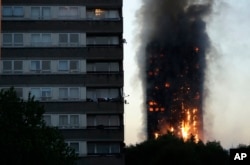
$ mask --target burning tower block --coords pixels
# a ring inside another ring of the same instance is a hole
[[[162,45],[156,42],[151,42],[147,48],[147,87],[147,105],[148,137],[149,139],[156,138],[160,135],[165,134],[169,131],[182,138],[187,139],[192,134],[197,140],[201,138],[202,134],[202,99],[203,79],[204,61],[204,51],[198,47],[191,44],[173,47]]]
[[[195,140],[203,139],[203,110],[204,84],[206,64],[206,54],[210,47],[209,37],[206,32],[206,28],[205,17],[209,17],[212,8],[213,0],[142,0],[143,5],[138,12],[138,21],[140,25],[140,31],[141,45],[138,52],[138,59],[141,71],[146,74],[143,84],[145,88],[146,100],[147,138],[152,139],[167,133],[168,131],[186,140],[192,135],[195,137]],[[143,59],[143,65],[140,63]]]

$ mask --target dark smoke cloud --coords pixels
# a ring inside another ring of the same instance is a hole
[[[151,131],[158,128],[155,127],[157,121],[161,120],[161,117],[166,117],[171,116],[173,122],[179,122],[178,117],[182,114],[178,113],[173,115],[172,110],[177,109],[181,109],[180,102],[172,101],[178,97],[188,105],[192,107],[202,107],[202,101],[204,78],[204,72],[206,65],[205,60],[205,56],[208,51],[210,46],[209,39],[206,33],[206,25],[204,18],[208,16],[211,10],[212,1],[178,0],[143,0],[143,4],[141,8],[137,13],[139,32],[136,37],[138,42],[137,57],[138,64],[140,67],[140,75],[143,81],[144,93],[146,95],[144,111],[146,112],[147,107],[146,105],[149,100],[154,100],[167,111],[163,113],[159,113],[148,119],[145,112],[145,120],[156,120],[150,125],[153,125]],[[166,82],[170,82],[170,86],[167,90],[164,86]],[[152,77],[148,76],[148,72],[158,72],[154,73]],[[193,99],[196,97],[200,97],[199,101]],[[190,87],[190,92],[185,91]],[[202,111],[198,113],[202,116]],[[194,50],[198,47],[198,51]],[[158,71],[154,70],[158,68]]]

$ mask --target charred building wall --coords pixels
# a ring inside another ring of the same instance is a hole
[[[144,27],[141,35],[147,35],[146,43],[144,43],[145,55],[145,88],[147,111],[146,115],[147,123],[147,135],[149,140],[158,136],[167,133],[168,131],[172,132],[178,136],[186,139],[192,134],[198,139],[202,139],[203,124],[202,119],[202,105],[203,95],[204,73],[206,66],[206,53],[209,47],[209,40],[206,31],[206,24],[203,18],[209,14],[211,1],[204,3],[192,3],[186,0],[178,0],[174,1],[168,0],[145,0],[145,3],[141,10],[141,16],[149,18],[141,18]]]

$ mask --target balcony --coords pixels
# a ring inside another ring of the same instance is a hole
[[[123,48],[120,46],[106,46],[76,47],[61,47],[56,47],[11,47],[7,48],[2,47],[2,52],[1,57],[2,59],[7,58],[13,58],[17,59],[30,58],[28,59],[37,58],[41,58],[39,59],[48,58],[64,58],[77,59],[98,60],[122,60],[123,58]]]
[[[40,84],[53,85],[62,84],[62,82],[66,85],[80,84],[82,85],[85,80],[85,76],[83,75],[73,75],[65,76],[64,74],[60,75],[51,74],[51,75],[28,75],[24,74],[12,75],[7,74],[9,75],[0,75],[0,85],[17,86],[15,85],[20,86],[28,84],[32,86],[33,85],[42,85]]]
[[[108,74],[110,73],[102,74],[85,74],[81,73],[77,74],[68,74],[70,73],[63,74],[49,73],[51,74],[45,73],[47,74],[23,74],[20,72],[17,73],[9,74],[4,74],[0,75],[0,85],[17,86],[15,85],[22,86],[28,84],[32,86],[33,85],[39,85],[43,84],[50,85],[59,85],[63,83],[65,85],[75,85],[79,86],[98,87],[122,87],[123,85],[123,74]]]
[[[98,73],[94,74],[88,74],[86,75],[86,79],[85,83],[87,87],[111,87],[109,86],[115,87],[119,87],[123,86],[123,74],[119,74],[115,73],[113,74],[105,73],[107,74],[103,73],[101,74]]]
[[[100,32],[105,33],[122,33],[123,31],[123,25],[122,21],[114,21],[100,20],[96,21],[86,20],[73,20],[75,21],[70,20],[64,21],[66,20],[7,20],[9,21],[5,20],[2,23],[2,32],[10,32],[8,33],[20,31],[25,31],[29,30],[33,32],[47,31],[51,31],[64,32],[66,28],[68,31],[96,33]]]
[[[65,139],[69,139],[70,138],[71,140],[78,139],[82,139],[88,141],[88,140],[95,141],[109,140],[110,141],[123,141],[124,137],[124,130],[123,128],[121,129],[77,129],[62,129],[60,130],[64,136]]]
[[[104,114],[102,113],[109,114],[123,114],[124,112],[124,104],[121,100],[121,102],[88,102],[80,101],[78,102],[41,102],[42,106],[43,104],[46,112],[47,113],[67,113],[70,111],[71,113],[88,114]]]

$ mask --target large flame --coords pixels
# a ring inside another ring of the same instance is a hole
[[[149,114],[153,122],[151,129],[150,136],[156,139],[160,136],[168,133],[169,132],[181,138],[185,141],[191,139],[197,142],[202,138],[202,118],[201,114],[202,110],[201,106],[201,89],[196,87],[195,87],[193,83],[199,83],[200,81],[195,74],[200,73],[198,69],[202,69],[200,63],[197,61],[189,65],[189,59],[182,64],[177,73],[175,72],[176,76],[174,76],[175,80],[174,81],[162,75],[169,73],[171,78],[172,72],[165,72],[166,68],[171,70],[172,69],[164,66],[161,68],[159,65],[160,58],[164,56],[164,52],[159,54],[158,53],[150,55],[152,56],[150,64],[151,68],[149,68],[148,73],[151,84],[149,83],[150,88],[149,93],[150,98],[148,101],[148,108]],[[192,52],[191,56],[196,56],[201,54],[201,50],[198,46],[194,46]],[[158,81],[151,79],[155,77]],[[165,97],[167,100],[163,101]]]
[[[189,108],[185,108],[185,107],[182,102],[182,106],[183,118],[179,124],[175,127],[170,125],[167,121],[163,119],[158,121],[159,131],[156,131],[154,134],[155,139],[156,139],[160,136],[165,134],[168,132],[174,133],[176,135],[181,138],[185,141],[191,138],[192,135],[196,143],[199,139],[198,122],[198,109],[196,108],[191,109]]]
[[[185,109],[183,110],[185,115],[185,117],[183,121],[182,119],[181,126],[181,136],[185,141],[191,137],[192,136],[194,136],[195,141],[198,142],[199,138],[199,136],[197,126],[198,121],[197,120],[197,111],[198,111],[195,107],[192,111],[189,109]]]

